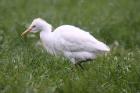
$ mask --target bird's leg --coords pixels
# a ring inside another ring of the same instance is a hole
[[[74,65],[76,66],[74,67],[78,68],[78,65],[83,71],[84,69],[84,67],[79,63],[78,63]]]
[[[83,70],[84,70],[84,68],[80,63],[76,64]]]
[[[89,61],[92,61],[92,59],[88,59],[80,61],[76,64],[80,66],[79,67],[83,70],[87,70],[87,68],[82,66],[82,64],[81,63]]]
[[[76,68],[78,68],[78,64],[74,64]]]
[[[74,61],[76,60],[74,59],[70,60],[73,62],[76,68],[78,68],[78,65],[83,71],[84,69],[84,68],[80,63],[79,61],[78,63]]]

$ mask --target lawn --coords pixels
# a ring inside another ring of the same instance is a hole
[[[0,93],[140,93],[140,0],[0,0],[0,65]],[[39,38],[39,33],[35,34],[29,34],[25,39],[21,38],[21,34],[32,21],[33,19],[39,17],[45,19],[49,23],[53,25],[54,28],[64,24],[74,25],[83,29],[91,33],[95,37],[104,42],[111,47],[111,51],[108,55],[99,57],[97,59],[87,63],[82,64],[87,70],[81,70],[80,68],[76,68],[72,69],[73,65],[66,59],[58,57],[53,56],[47,53],[43,47],[37,45]]]

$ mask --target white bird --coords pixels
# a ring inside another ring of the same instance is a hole
[[[43,45],[50,54],[55,55],[62,56],[70,60],[73,64],[78,65],[81,67],[82,67],[80,63],[82,62],[86,62],[86,61],[95,59],[98,54],[103,54],[101,53],[109,52],[110,50],[110,49],[107,45],[100,41],[99,41],[93,37],[90,33],[83,30],[77,27],[69,25],[64,25],[57,27],[53,32],[52,30],[52,26],[44,20],[40,18],[35,18],[29,27],[26,31],[22,33],[22,36],[28,33],[29,32],[36,32],[40,31],[40,38],[43,44]]]

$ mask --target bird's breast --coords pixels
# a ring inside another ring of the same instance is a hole
[[[41,40],[43,44],[43,45],[47,51],[48,52],[53,55],[62,55],[62,51],[60,51],[60,48],[59,43],[57,37],[53,37],[53,35],[49,35],[47,36],[43,34],[41,35],[40,36]]]

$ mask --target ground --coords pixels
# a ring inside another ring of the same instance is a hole
[[[1,0],[0,3],[0,68],[0,93],[139,93],[140,91],[140,11],[140,0]],[[75,25],[89,32],[101,41],[105,42],[105,43],[111,47],[111,51],[108,55],[99,57],[96,60],[86,63],[81,64],[87,69],[82,71],[80,68],[70,69],[74,66],[68,62],[68,60],[50,55],[40,46],[36,45],[39,39],[39,34],[29,34],[26,38],[22,39],[20,34],[23,32],[33,19],[39,17],[41,17],[51,24],[55,27],[65,24]]]

